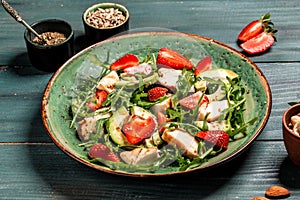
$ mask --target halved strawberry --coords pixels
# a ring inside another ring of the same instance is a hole
[[[111,70],[122,70],[127,68],[132,67],[139,64],[139,60],[138,59],[135,55],[131,54],[127,54],[117,60],[113,63],[111,64],[110,69]]]
[[[274,37],[272,33],[263,32],[256,36],[257,37],[252,38],[245,42],[240,45],[243,50],[249,54],[253,55],[256,54],[264,52],[270,48],[274,43],[275,41]]]
[[[207,141],[215,146],[224,149],[222,150],[227,150],[229,141],[229,134],[223,131],[219,130],[210,130],[208,131],[202,131],[195,134],[195,138],[196,137],[202,140]]]
[[[200,106],[205,103],[209,103],[209,99],[208,99],[207,95],[204,94],[200,91],[197,92],[182,99],[178,101],[179,104],[191,110],[194,110],[196,107],[198,103],[199,105]],[[203,97],[200,103],[199,102],[202,95],[203,95]]]
[[[86,104],[90,109],[92,111],[94,111],[102,107],[102,106],[108,95],[108,93],[104,90],[99,90],[97,89],[95,93],[95,95],[94,99]]]
[[[157,58],[157,64],[170,67],[174,69],[181,69],[185,68],[189,70],[190,70],[194,67],[191,61],[186,58],[182,55],[176,51],[173,50],[169,48],[161,48],[159,51]]]
[[[163,87],[155,87],[151,89],[148,92],[148,97],[149,101],[155,101],[161,97],[163,97],[168,91],[168,89]]]
[[[100,143],[93,145],[90,149],[88,155],[91,159],[98,158],[102,158],[102,159],[111,161],[116,162],[120,162],[120,160],[118,156],[113,152],[105,145]]]
[[[254,37],[255,37],[266,30],[266,29],[270,29],[268,28],[274,24],[271,22],[270,15],[269,13],[262,15],[259,20],[255,20],[251,22],[246,26],[244,27],[238,36],[238,40],[242,42],[244,42]]]
[[[253,21],[246,26],[241,32],[238,37],[239,42],[244,42],[239,44],[242,49],[247,53],[252,55],[262,53],[268,50],[274,43],[276,41],[275,34],[278,31],[274,29],[274,25],[271,21],[269,12],[268,14],[262,15],[260,19],[261,20],[257,20]]]
[[[210,56],[208,56],[204,57],[202,60],[201,59],[198,63],[194,71],[194,75],[197,76],[202,72],[207,70],[211,69],[212,65],[212,60]]]
[[[151,135],[154,131],[156,126],[156,124],[153,118],[151,117],[147,117],[149,118],[145,119],[139,116],[135,115],[131,117],[128,122],[123,125],[122,130],[128,140],[131,144],[137,144],[141,142],[145,139],[151,136]]]

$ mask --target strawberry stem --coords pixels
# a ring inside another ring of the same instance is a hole
[[[260,18],[260,20],[262,24],[263,29],[266,33],[270,34],[274,37],[275,41],[277,41],[276,38],[276,34],[277,30],[274,27],[273,21],[272,23],[271,21],[271,17],[270,13],[267,13],[263,15]]]

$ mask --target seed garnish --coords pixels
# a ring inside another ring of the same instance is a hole
[[[110,28],[121,25],[121,24],[125,22],[126,17],[124,15],[119,9],[115,8],[108,8],[104,9],[102,8],[98,8],[97,10],[89,12],[86,18],[87,23],[88,23],[92,26],[96,27],[97,28]]]

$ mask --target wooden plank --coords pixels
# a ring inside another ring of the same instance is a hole
[[[269,53],[259,56],[252,57],[256,62],[267,61],[299,61],[300,53],[297,48],[300,44],[299,35],[300,20],[299,11],[298,0],[261,1],[257,0],[253,1],[243,1],[243,3],[235,1],[226,1],[226,3],[220,0],[210,1],[156,1],[144,0],[142,1],[118,1],[128,7],[131,14],[130,25],[131,29],[149,27],[157,27],[201,35],[218,40],[240,51],[241,50],[236,43],[236,37],[244,25],[253,20],[258,18],[265,13],[270,12],[273,20],[278,30],[278,42]],[[29,23],[42,19],[49,18],[59,18],[68,21],[72,26],[76,33],[76,37],[80,37],[84,32],[81,17],[83,10],[93,3],[86,1],[73,1],[69,0],[61,1],[56,0],[51,2],[34,0],[30,1],[24,1],[10,0],[11,3]],[[25,44],[23,37],[24,28],[18,24],[5,12],[0,12],[1,26],[0,38],[1,42],[0,53],[0,63],[6,65],[30,64],[27,57]]]
[[[41,100],[40,96],[36,97],[22,96],[17,96],[9,98],[1,98],[0,105],[1,108],[0,113],[0,133],[0,142],[49,142],[51,141],[47,134],[42,122],[41,117],[41,110],[40,108]]]
[[[253,146],[240,157],[226,164],[207,171],[182,176],[151,178],[133,178],[106,174],[84,166],[73,160],[64,154],[55,145],[29,145],[25,144],[15,145],[0,145],[1,156],[0,189],[0,198],[5,199],[92,199],[186,199],[250,199],[255,196],[260,195],[264,195],[264,190],[272,185],[281,185],[290,189],[292,193],[290,199],[297,199],[300,195],[300,191],[296,189],[299,185],[300,181],[300,172],[292,165],[288,159],[282,142],[256,142]]]
[[[131,16],[130,23],[131,29],[147,27],[157,27],[206,36],[223,42],[240,51],[236,43],[236,37],[243,26],[256,18],[269,11],[278,31],[278,42],[266,54],[251,57],[262,70],[268,80],[271,87],[273,98],[272,112],[265,129],[249,150],[236,159],[213,169],[181,176],[153,178],[132,178],[103,173],[87,167],[70,158],[54,145],[44,129],[40,116],[40,104],[43,91],[52,74],[38,71],[31,67],[27,57],[25,43],[23,37],[24,28],[18,24],[3,10],[0,14],[0,133],[1,168],[0,175],[0,199],[138,199],[250,199],[255,196],[263,196],[265,189],[272,185],[281,185],[291,190],[292,194],[289,199],[300,199],[300,171],[289,160],[282,140],[281,117],[285,109],[289,107],[287,102],[300,101],[298,77],[300,72],[299,63],[300,54],[299,47],[300,8],[298,0],[260,1],[262,0],[226,1],[219,0],[209,1],[203,0],[197,1],[193,0],[185,1],[163,0],[156,1],[148,0],[131,1],[121,0],[117,2],[126,6],[130,11]],[[82,11],[94,2],[87,1],[55,0],[50,1],[26,0],[22,1],[14,0],[8,0],[29,23],[46,18],[59,18],[68,21],[72,26],[75,32],[75,40],[77,52],[83,47],[82,40],[84,33],[81,19]]]
[[[259,139],[266,139],[270,140],[275,139],[282,139],[282,116],[285,110],[289,107],[288,102],[300,102],[299,94],[300,86],[298,82],[298,75],[300,72],[299,63],[259,63],[258,65],[261,69],[267,79],[271,89],[272,95],[272,109],[270,117],[266,127],[265,128]]]
[[[46,85],[52,74],[45,74],[31,68],[7,68],[0,71],[0,109],[0,142],[25,142],[50,141],[49,136],[48,138],[41,119],[41,103],[43,92],[46,86]]]

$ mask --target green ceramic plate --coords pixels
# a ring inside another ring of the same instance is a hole
[[[76,160],[86,165],[101,171],[123,175],[136,176],[158,176],[179,174],[197,170],[201,170],[215,166],[225,162],[237,156],[251,144],[261,132],[265,126],[268,120],[271,108],[271,92],[267,81],[260,69],[247,57],[233,49],[217,41],[199,36],[175,32],[141,32],[115,37],[104,41],[87,48],[76,55],[67,62],[56,72],[47,85],[42,102],[42,115],[44,124],[50,136],[56,145],[67,154]],[[86,158],[87,154],[83,147],[79,146],[81,142],[78,138],[75,130],[69,128],[71,119],[70,112],[70,98],[72,91],[79,79],[86,79],[89,75],[93,76],[97,76],[97,62],[108,60],[109,64],[126,53],[140,51],[149,47],[154,50],[163,47],[169,47],[185,55],[189,55],[194,64],[205,56],[210,55],[216,67],[230,69],[240,75],[248,90],[245,116],[246,121],[258,116],[258,120],[256,124],[250,127],[248,136],[229,144],[228,150],[210,159],[199,167],[183,172],[179,172],[171,167],[159,170],[154,173],[150,172],[134,172],[114,170],[99,164],[90,163]]]

